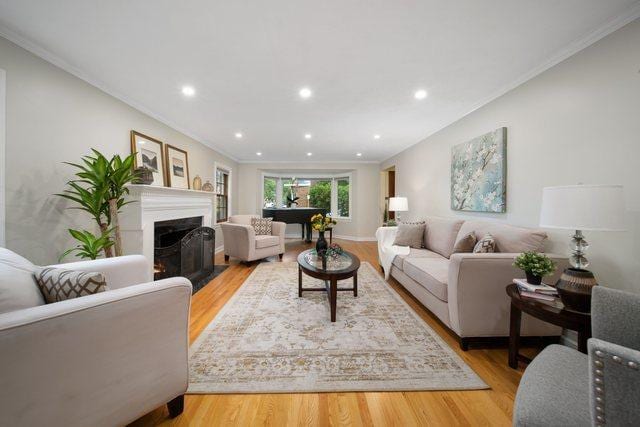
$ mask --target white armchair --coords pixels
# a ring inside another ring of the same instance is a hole
[[[45,425],[51,426],[124,425],[168,402],[170,417],[182,413],[184,395],[188,384],[188,328],[191,291],[191,284],[186,278],[173,278],[152,282],[147,259],[137,255],[65,264],[60,267],[74,270],[99,271],[105,275],[109,291],[60,302],[32,307],[0,314],[0,416],[3,424],[16,426]]]
[[[234,215],[229,218],[228,222],[222,223],[221,228],[223,233],[224,245],[224,253],[225,261],[228,261],[230,257],[234,257],[246,262],[264,258],[276,255],[281,259],[285,251],[285,236],[286,224],[282,222],[272,222],[272,231],[271,235],[256,235],[254,229],[251,225],[251,218],[258,217],[254,215]]]

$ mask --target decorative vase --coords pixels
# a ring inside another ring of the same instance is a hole
[[[562,273],[556,285],[559,296],[565,307],[571,310],[588,313],[591,309],[591,295],[593,287],[597,286],[597,282],[592,272],[587,270],[576,268],[567,268]]]
[[[197,174],[193,180],[193,189],[196,190],[200,191],[202,188],[202,179]]]
[[[325,257],[328,246],[327,242],[325,239],[324,235],[324,231],[319,231],[319,236],[316,243],[316,251],[318,255],[324,258]]]
[[[153,183],[154,179],[152,170],[146,167],[142,166],[134,169],[134,171],[138,176],[134,183],[136,184],[140,184],[149,185]]]
[[[540,285],[542,282],[542,276],[538,276],[533,274],[533,273],[525,271],[526,279],[529,284],[536,285]]]
[[[214,190],[214,188],[212,184],[211,184],[208,179],[202,186],[202,191],[213,192]]]

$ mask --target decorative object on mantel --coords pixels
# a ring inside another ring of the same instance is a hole
[[[573,229],[575,233],[571,241],[572,254],[570,261],[572,267],[565,269],[556,286],[563,303],[570,309],[585,312],[590,312],[592,288],[598,284],[592,272],[586,269],[590,265],[584,254],[590,244],[585,240],[582,231],[624,231],[624,200],[623,187],[619,185],[571,185],[569,186],[545,187],[543,191],[540,219],[540,227],[559,229]]]
[[[313,230],[318,231],[319,235],[318,239],[316,243],[316,251],[320,256],[325,257],[327,251],[328,245],[324,235],[325,231],[332,229],[337,223],[336,221],[332,219],[330,215],[317,214],[311,217],[311,223]]]
[[[202,185],[202,191],[211,192],[215,191],[214,190],[214,187],[212,183],[208,180]]]
[[[506,126],[475,138],[470,141],[452,147],[451,174],[451,209],[464,211],[487,212],[501,213],[506,212],[506,147],[507,137]]]
[[[103,250],[106,258],[112,256],[111,246],[115,246],[116,257],[122,255],[122,245],[118,214],[121,208],[127,204],[124,197],[130,192],[127,186],[139,177],[133,169],[135,155],[131,154],[123,160],[119,155],[115,155],[109,160],[99,151],[92,149],[93,155],[82,156],[82,164],[66,163],[80,170],[75,174],[77,178],[68,182],[69,188],[62,193],[56,194],[81,205],[73,208],[86,211],[93,217],[100,229],[100,236],[95,236],[89,231],[68,230],[70,234],[82,244],[65,252],[63,257],[72,252],[78,252],[81,257],[95,259],[99,251]]]
[[[389,203],[388,210],[394,212],[404,212],[408,211],[408,199],[405,197],[389,197]],[[397,218],[400,222],[400,216],[398,213]],[[393,221],[393,226],[397,222]]]
[[[199,175],[196,175],[194,179],[193,180],[193,190],[201,191],[202,189],[202,180]]]
[[[534,285],[540,285],[543,277],[554,272],[556,268],[555,263],[550,258],[543,254],[533,251],[528,252],[524,252],[517,256],[513,264],[513,266],[522,270],[525,272],[527,283]]]
[[[169,187],[175,188],[190,189],[190,185],[188,161],[188,157],[187,152],[166,143],[165,147],[166,149],[166,157],[167,183]]]
[[[138,179],[137,179],[132,183],[136,184],[149,185],[153,183],[153,174],[152,170],[144,166],[135,168],[134,172],[138,175]]]
[[[164,149],[163,143],[156,139],[133,130],[131,132],[131,152],[135,156],[134,167],[146,167],[152,171],[153,181],[148,185],[159,186],[166,186]]]

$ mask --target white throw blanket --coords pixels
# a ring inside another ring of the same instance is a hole
[[[386,280],[388,279],[391,266],[395,256],[399,255],[404,256],[410,254],[410,248],[407,246],[401,246],[393,245],[397,233],[398,227],[379,227],[377,230],[375,235],[377,240],[379,257],[380,263],[384,270]]]

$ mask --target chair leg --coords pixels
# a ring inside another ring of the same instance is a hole
[[[178,416],[183,413],[184,407],[184,395],[181,395],[168,402],[167,405],[169,412],[169,417],[172,419]]]
[[[224,255],[224,260],[225,262],[229,262],[230,256],[226,255]]]

